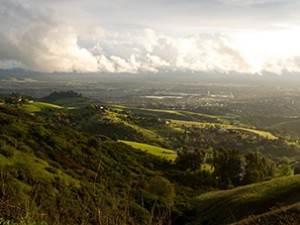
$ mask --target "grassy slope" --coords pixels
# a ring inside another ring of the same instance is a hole
[[[143,128],[139,126],[125,122],[123,122],[123,126],[124,125],[130,128],[131,128],[136,131],[136,132],[141,134],[145,137],[150,140],[156,140],[162,143],[164,140],[164,138],[159,135],[154,131],[149,129]]]
[[[143,151],[145,151],[149,153],[157,156],[162,157],[168,160],[175,160],[176,156],[176,152],[172,150],[167,149],[159,147],[146,144],[136,142],[126,141],[120,141],[131,146],[137,149],[139,149]]]
[[[295,132],[295,133],[300,134],[300,120],[294,120],[292,121],[287,121],[276,124],[271,126],[271,128],[282,129],[284,129]]]
[[[241,130],[251,132],[260,136],[273,140],[278,138],[269,132],[253,129],[231,125],[229,125],[229,121],[236,119],[234,116],[217,116],[198,113],[191,112],[187,111],[167,110],[154,109],[140,108],[133,108],[121,106],[113,106],[119,109],[128,110],[135,114],[141,114],[154,116],[161,117],[165,119],[170,119],[174,122],[180,125],[193,126],[191,125],[202,127],[206,125],[217,125],[222,127],[226,129],[230,129]]]
[[[39,112],[45,109],[58,109],[63,107],[57,105],[43,102],[31,102],[33,103],[23,104],[22,106],[22,110],[23,108],[26,112],[33,113]]]
[[[276,224],[289,225],[299,225],[300,223],[300,216],[299,218],[300,212],[300,202],[287,206],[284,206],[266,213],[257,216],[253,216],[246,219],[233,224],[231,225],[258,225],[256,224],[263,225],[272,225]]]
[[[13,148],[10,148],[10,151],[13,152],[13,156],[7,158],[4,153],[4,155],[0,153],[0,164],[1,166],[10,165],[15,165],[20,163],[25,165],[26,164],[28,169],[33,177],[36,179],[41,179],[39,178],[47,179],[53,181],[58,178],[62,180],[65,183],[74,185],[78,187],[79,185],[79,181],[75,179],[74,179],[69,175],[58,169],[54,169],[48,162],[42,159],[35,156],[34,154],[28,153],[23,152]],[[48,169],[51,168],[53,172],[50,172],[46,169]]]
[[[216,123],[207,123],[191,121],[190,121],[172,120],[172,122],[179,125],[192,126],[204,127],[207,125],[216,125],[221,127],[225,129],[229,129],[246,131],[251,132],[260,136],[265,137],[271,140],[274,140],[278,138],[269,132],[254,129],[239,127],[235,126],[226,124]]]
[[[274,116],[252,115],[250,116],[241,116],[241,121],[247,124],[251,124],[258,127],[264,127],[272,129],[286,129],[286,130],[295,132],[300,135],[300,118],[297,116]]]
[[[280,178],[256,184],[240,187],[230,190],[211,192],[198,197],[192,201],[193,210],[192,211],[194,218],[190,224],[227,224],[235,222],[252,215],[256,215],[268,212],[279,206],[292,204],[300,202],[300,175],[295,176]]]
[[[134,114],[140,114],[154,116],[160,117],[166,119],[174,119],[190,121],[200,121],[215,122],[226,121],[232,119],[231,117],[223,116],[215,116],[206,114],[190,112],[189,111],[173,110],[152,109],[146,108],[137,108],[129,107],[114,105],[113,107],[116,109],[132,112]]]

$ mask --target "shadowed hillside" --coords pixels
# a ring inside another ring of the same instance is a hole
[[[191,201],[192,209],[189,213],[191,221],[187,224],[204,224],[208,225],[219,224],[230,224],[241,220],[244,218],[251,217],[247,220],[235,224],[297,224],[298,218],[296,212],[299,212],[300,192],[300,177],[298,174],[297,176],[280,178],[260,183],[237,188],[231,190],[211,192],[200,196]],[[281,223],[277,223],[274,221],[281,221]],[[261,223],[260,221],[265,221]]]

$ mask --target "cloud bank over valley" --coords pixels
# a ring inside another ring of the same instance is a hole
[[[163,20],[161,27],[154,23],[147,22],[147,15],[150,11],[145,11],[146,17],[133,16],[126,21],[122,21],[122,13],[119,17],[108,17],[105,8],[110,9],[113,14],[121,11],[124,15],[127,11],[133,13],[133,9],[122,8],[123,1],[112,3],[105,3],[100,0],[99,12],[100,16],[96,16],[94,9],[81,7],[82,1],[67,1],[71,8],[64,11],[56,0],[52,5],[42,1],[38,3],[34,1],[5,0],[0,2],[0,69],[22,68],[42,72],[91,72],[132,73],[170,71],[237,73],[253,73],[260,74],[266,71],[271,73],[280,74],[287,72],[300,72],[300,48],[298,42],[300,38],[300,33],[296,23],[276,23],[266,29],[254,30],[253,25],[244,30],[242,26],[233,28],[228,24],[221,29],[218,24],[219,19],[209,21],[218,25],[205,26],[195,25],[195,21],[209,20],[209,16],[204,18],[188,17],[192,28],[188,29],[188,22],[183,22],[176,27],[176,21],[172,24],[165,24]],[[252,8],[271,7],[275,4],[282,4],[282,1],[252,1],[216,0],[211,3],[199,0],[198,7],[217,8],[222,4],[233,9],[240,8],[249,12]],[[159,5],[164,8],[166,3],[153,2],[152,7],[158,10],[157,20],[163,17],[159,9]],[[136,8],[143,9],[150,3],[136,2]],[[179,0],[174,2],[170,10],[177,11],[180,4]],[[182,14],[187,13],[191,5],[197,5],[198,0],[185,3],[190,6]],[[172,12],[164,12],[166,20],[172,16]],[[224,15],[225,21],[233,20]],[[250,20],[244,19],[245,24]],[[249,13],[243,17],[253,15]],[[137,24],[140,20],[144,24]],[[297,21],[294,17],[291,21]]]

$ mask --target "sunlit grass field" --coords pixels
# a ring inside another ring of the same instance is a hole
[[[143,151],[145,151],[150,154],[156,155],[157,156],[162,157],[168,160],[175,160],[175,159],[177,155],[175,151],[159,147],[146,144],[136,142],[126,141],[121,140],[121,142],[122,142],[131,146],[137,149],[139,149]]]
[[[31,102],[33,103],[23,104],[22,107],[24,109],[26,109],[24,110],[30,113],[33,113],[42,111],[44,109],[58,109],[63,108],[63,107],[53,104],[42,102]]]

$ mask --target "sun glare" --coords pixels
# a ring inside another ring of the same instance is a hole
[[[251,65],[255,71],[259,71],[262,69],[264,62],[265,64],[268,60],[271,64],[273,60],[288,60],[299,54],[300,50],[299,42],[300,38],[300,30],[287,30],[263,32],[247,33],[241,34],[236,36],[236,38],[239,43],[241,51],[247,60]]]

